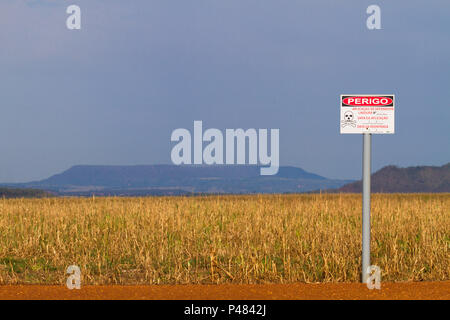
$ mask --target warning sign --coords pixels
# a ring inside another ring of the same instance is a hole
[[[354,95],[346,94],[340,96],[341,113],[340,120],[340,134],[359,134],[363,133],[384,134],[393,134],[395,123],[394,119],[395,109],[395,95]]]

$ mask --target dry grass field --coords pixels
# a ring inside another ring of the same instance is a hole
[[[67,278],[65,269],[74,263],[81,268],[83,284],[201,284],[234,283],[355,282],[360,281],[361,231],[361,196],[353,194],[311,194],[301,195],[208,196],[200,197],[84,198],[0,199],[0,284],[64,284]],[[450,194],[375,194],[372,198],[372,264],[378,265],[382,271],[382,281],[441,281],[450,279]]]

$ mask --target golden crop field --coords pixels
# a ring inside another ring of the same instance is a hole
[[[83,284],[156,284],[346,282],[360,281],[361,245],[361,196],[354,194],[310,194],[306,195],[269,195],[123,198],[118,197],[88,198],[0,199],[0,284],[32,283],[37,284],[64,284],[67,278],[65,271],[70,264],[81,267]],[[383,281],[450,280],[450,194],[374,194],[372,198],[372,264],[380,266]]]

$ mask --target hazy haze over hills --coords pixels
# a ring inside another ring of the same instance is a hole
[[[200,166],[192,165],[186,166],[164,165],[110,166],[86,165],[79,165],[43,180],[18,184],[3,184],[3,186],[16,189],[0,188],[0,196],[10,197],[35,196],[44,196],[49,194],[34,190],[26,190],[25,188],[39,189],[49,191],[53,194],[82,196],[97,195],[114,195],[135,196],[158,195],[189,195],[199,193],[245,194],[250,193],[298,193],[322,190],[333,192],[361,193],[362,189],[361,181],[341,180],[328,179],[295,167],[280,167],[278,174],[273,176],[260,176],[260,166],[241,165],[231,166]],[[393,166],[387,166],[371,175],[371,191],[388,193],[401,192],[405,193],[414,192],[450,192],[450,163],[440,167],[430,166],[420,166],[404,168]]]
[[[223,166],[198,166],[192,165],[186,166],[162,165],[113,166],[79,165],[43,180],[20,184],[9,184],[10,186],[36,188],[57,192],[61,194],[88,195],[93,193],[98,194],[148,195],[161,194],[209,193],[281,193],[304,192],[319,189],[338,188],[351,180],[332,180],[296,167],[280,167],[277,175],[271,176],[260,176],[260,166],[243,165]]]

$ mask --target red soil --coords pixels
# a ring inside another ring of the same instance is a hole
[[[407,299],[435,299],[450,300],[450,280],[441,282],[419,282],[381,283],[381,290],[369,290],[364,284],[354,283],[292,284],[242,285],[174,285],[130,286],[82,286],[80,290],[70,290],[63,286],[19,285],[0,286],[0,299],[27,300],[45,299],[94,300],[100,299],[111,300],[142,300],[252,300],[274,300],[299,300],[322,299],[328,300],[347,299]]]

